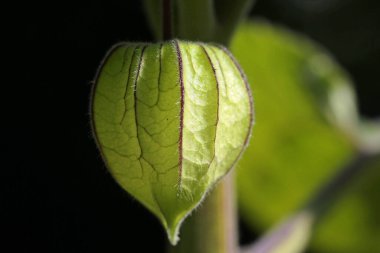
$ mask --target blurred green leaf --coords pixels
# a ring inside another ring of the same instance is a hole
[[[328,212],[315,227],[315,234],[312,241],[312,248],[318,249],[318,252],[329,253],[356,253],[361,252],[365,253],[380,252],[380,245],[379,241],[380,235],[380,207],[379,203],[380,185],[380,160],[378,157],[377,160],[367,165],[361,175],[358,175],[341,197],[328,211]]]
[[[307,39],[283,29],[261,22],[243,24],[233,39],[231,48],[244,69],[253,88],[256,114],[256,123],[252,142],[238,165],[238,192],[240,208],[244,219],[256,230],[265,230],[297,210],[340,168],[352,158],[355,153],[358,140],[358,119],[354,96],[348,76],[325,51]],[[373,211],[376,199],[376,192],[371,195],[362,187],[357,186],[351,193],[347,194],[319,224],[312,245],[321,252],[374,252],[374,237],[380,238],[379,220]],[[379,178],[372,175],[372,186],[380,183]]]

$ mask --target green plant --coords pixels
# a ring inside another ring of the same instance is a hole
[[[209,43],[220,43],[228,47],[237,24],[253,2],[248,0],[233,1],[145,0],[145,6],[147,15],[157,39],[166,41],[153,44],[137,43],[123,43],[112,48],[100,68],[93,93],[92,108],[93,129],[100,149],[107,166],[118,183],[157,216],[167,231],[170,242],[175,246],[179,228],[184,218],[198,206],[209,191],[203,204],[184,225],[179,246],[169,248],[170,252],[237,252],[236,219],[234,199],[233,172],[212,190],[214,186],[236,163],[247,143],[253,120],[252,103],[246,78],[236,61],[226,48]],[[247,72],[256,99],[258,125],[254,132],[255,139],[238,166],[238,193],[243,216],[256,228],[265,229],[286,214],[295,213],[292,217],[252,247],[246,249],[247,252],[301,252],[306,245],[314,225],[342,189],[373,160],[377,162],[379,150],[378,125],[370,123],[375,129],[372,133],[364,131],[356,111],[354,95],[347,76],[323,50],[290,34],[264,24],[248,24],[241,27],[232,41],[231,48]],[[308,202],[309,196],[330,176],[331,182]],[[277,188],[267,183],[268,179],[277,184]],[[279,183],[285,183],[293,186],[285,188]],[[334,170],[344,167],[340,173]],[[369,133],[370,138],[362,137]]]

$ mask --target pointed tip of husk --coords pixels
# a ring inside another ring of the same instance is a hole
[[[185,214],[183,214],[178,216],[170,222],[166,223],[165,228],[171,245],[176,246],[180,239],[179,235],[180,229],[184,220],[185,220],[189,213],[189,212]]]
[[[166,230],[168,236],[169,242],[170,240],[171,245],[175,246],[178,242],[180,238],[179,237],[179,229],[181,225],[182,224],[178,223],[170,227],[167,227]]]

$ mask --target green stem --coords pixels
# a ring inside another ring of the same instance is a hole
[[[233,173],[231,173],[222,180],[205,200],[198,209],[194,211],[193,215],[186,220],[181,229],[181,239],[176,247],[170,247],[169,252],[174,253],[237,253],[238,251],[237,221],[234,191],[234,180]]]
[[[248,12],[254,4],[255,0],[233,0],[235,1],[227,0],[218,0],[216,6],[215,5],[216,11],[216,17],[218,21],[218,25],[217,30],[215,37],[217,40],[219,42],[228,46],[235,30],[242,18],[248,14]]]
[[[152,32],[156,40],[162,40],[163,38],[163,32],[162,34],[163,28],[162,30],[163,22],[162,17],[163,13],[162,2],[159,0],[143,0],[145,15],[150,26]]]
[[[216,20],[213,0],[174,0],[175,4],[174,5],[176,15],[174,20],[175,26],[175,30],[176,36],[181,39],[206,42],[213,41],[215,36]]]
[[[162,26],[163,32],[163,38],[164,40],[168,40],[172,39],[173,34],[172,31],[172,1],[170,0],[162,0],[162,9],[163,15],[162,13],[163,18],[163,22]]]
[[[247,14],[254,1],[254,0],[165,0],[144,0],[144,5],[147,17],[153,32],[157,40],[167,39],[170,37],[186,40],[209,42],[216,42],[228,46],[234,31],[242,17]],[[167,32],[170,26],[170,36]],[[167,22],[172,21],[171,27]]]

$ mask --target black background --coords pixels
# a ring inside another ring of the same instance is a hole
[[[3,179],[0,208],[5,213],[0,230],[4,231],[2,239],[7,244],[0,244],[1,252],[164,252],[166,236],[158,221],[139,204],[118,187],[104,167],[91,136],[88,111],[91,83],[99,63],[110,46],[119,41],[151,41],[152,37],[147,26],[139,1],[83,1],[75,3],[56,1],[49,4],[33,2],[21,5],[17,12],[21,25],[16,32],[23,36],[17,49],[16,65],[12,65],[18,72],[12,76],[11,92],[2,92],[6,103],[3,107],[6,120],[2,125],[5,152],[1,152],[7,161],[2,163]],[[360,102],[360,110],[363,115],[373,118],[380,116],[380,91],[378,78],[380,70],[380,6],[377,0],[303,0],[259,0],[251,12],[251,16],[261,16],[306,34],[328,48],[337,59],[349,72],[355,82]],[[254,234],[245,229],[242,223],[241,240],[246,243],[254,238]],[[11,245],[11,251],[1,249]]]

